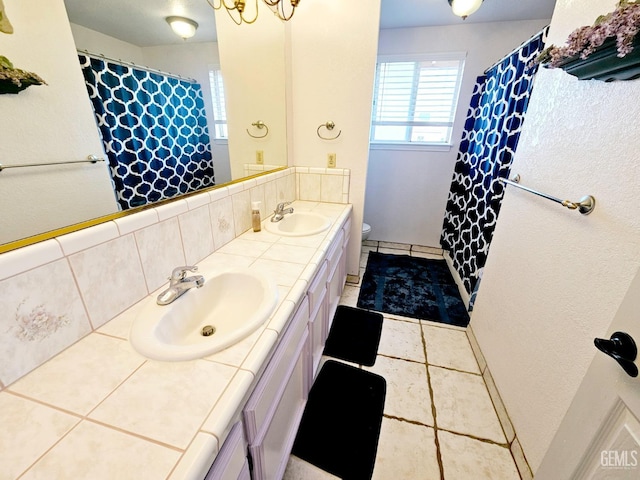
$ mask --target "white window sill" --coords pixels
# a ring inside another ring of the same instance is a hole
[[[448,144],[445,145],[441,144],[421,144],[399,143],[377,143],[370,142],[370,150],[384,150],[407,151],[425,151],[444,152],[448,152],[452,149],[452,145]]]

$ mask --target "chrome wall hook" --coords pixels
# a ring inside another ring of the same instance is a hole
[[[328,121],[325,123],[320,125],[317,129],[317,134],[321,139],[328,140],[333,140],[337,139],[340,135],[341,133],[341,129],[336,136],[332,137],[323,137],[320,133],[320,129],[324,126],[327,130],[332,131],[335,127],[335,123],[332,121]]]
[[[266,129],[264,135],[260,136],[256,136],[251,134],[247,128],[246,130],[248,134],[248,135],[252,137],[253,138],[265,138],[269,133],[269,129],[267,125],[263,122],[259,120],[251,124],[253,126],[260,130],[265,129]]]

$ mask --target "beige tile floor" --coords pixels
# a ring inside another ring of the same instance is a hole
[[[479,368],[463,329],[427,321],[384,314],[383,329],[376,362],[373,367],[361,367],[385,377],[387,384],[387,393],[377,454],[372,480],[521,480]],[[431,248],[381,242],[367,242],[363,248],[360,277],[364,271],[369,250],[442,259],[441,251]],[[297,458],[292,455],[284,476],[284,480],[327,480],[337,478]],[[356,306],[360,284],[347,284],[341,300],[342,305]]]

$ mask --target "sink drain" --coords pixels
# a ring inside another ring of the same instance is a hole
[[[203,327],[201,331],[201,334],[206,337],[213,335],[216,332],[215,327],[214,327],[210,325],[207,325]]]

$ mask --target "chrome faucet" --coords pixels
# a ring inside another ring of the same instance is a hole
[[[196,275],[187,277],[187,272],[195,272],[199,268],[196,266],[181,266],[173,269],[170,279],[169,287],[158,295],[157,300],[157,305],[167,305],[173,302],[191,288],[201,288],[205,280],[202,275]]]
[[[276,222],[281,221],[284,217],[285,214],[289,213],[293,213],[294,209],[292,207],[290,208],[285,209],[284,207],[291,204],[293,202],[281,202],[283,203],[279,203],[274,211],[274,214],[271,219],[271,222]]]

